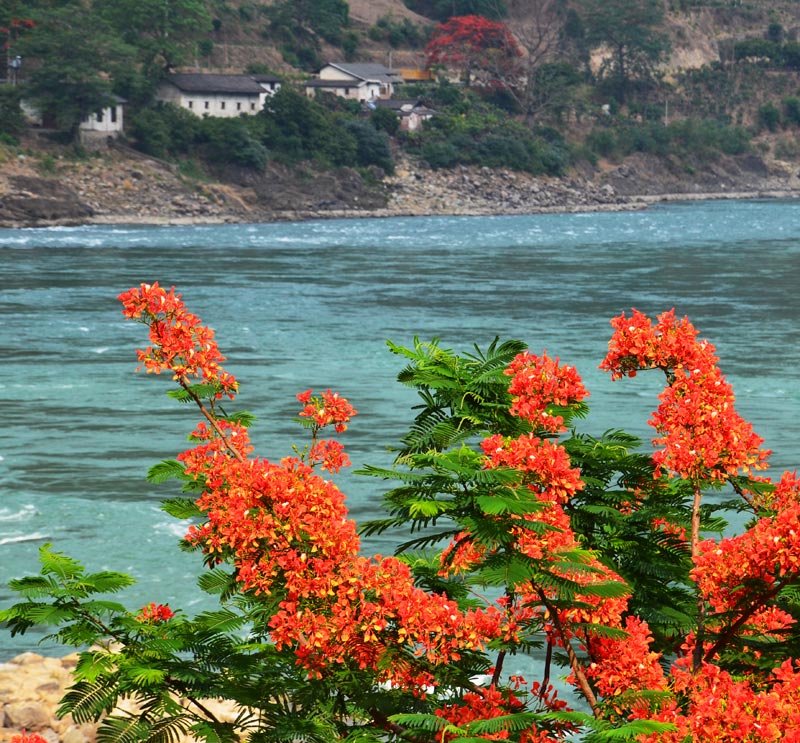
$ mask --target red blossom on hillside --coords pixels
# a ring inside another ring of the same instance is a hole
[[[476,70],[485,70],[491,78],[506,77],[517,63],[521,53],[518,44],[509,30],[504,24],[477,15],[453,16],[444,23],[437,25],[425,49],[428,67],[440,64],[463,70],[467,84],[471,82],[472,72]]]

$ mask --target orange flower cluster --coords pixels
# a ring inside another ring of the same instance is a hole
[[[10,743],[48,743],[47,739],[36,733],[29,733],[25,730],[20,734],[16,734],[11,737]]]
[[[408,566],[394,558],[366,559],[359,554],[361,544],[337,486],[314,473],[313,463],[333,472],[348,462],[339,442],[314,440],[307,463],[293,456],[276,464],[253,456],[246,428],[212,415],[212,422],[199,424],[191,436],[196,445],[178,457],[188,474],[203,484],[204,490],[197,502],[207,521],[189,529],[186,540],[205,551],[211,564],[232,560],[242,590],[278,597],[278,610],[269,621],[269,633],[278,648],[290,648],[310,674],[321,676],[333,664],[352,664],[373,670],[378,678],[422,693],[433,681],[426,664],[455,662],[463,651],[483,649],[489,640],[499,635],[501,615],[497,610],[461,612],[453,600],[416,588]],[[170,370],[181,384],[192,375],[215,384],[232,398],[237,390],[236,380],[221,369],[222,358],[208,328],[186,311],[179,297],[154,285],[143,284],[119,296],[126,316],[149,324],[152,347],[137,353],[147,371]],[[305,405],[299,416],[312,418],[314,435],[328,425],[341,432],[356,412],[346,399],[329,390],[314,398],[310,389],[297,397]],[[165,618],[164,610],[153,606],[142,609],[144,622]]]
[[[174,616],[174,612],[170,609],[168,605],[157,604],[152,601],[149,605],[143,606],[136,618],[138,622],[153,624],[167,621]]]
[[[656,326],[642,313],[634,309],[630,319],[624,313],[610,321],[615,331],[609,343],[609,352],[599,367],[610,372],[613,379],[635,375],[638,370],[656,368],[662,369],[667,375],[669,383],[659,397],[661,403],[649,422],[659,433],[653,443],[664,447],[653,455],[656,464],[681,477],[697,480],[709,478],[722,480],[737,474],[764,468],[769,452],[760,448],[763,440],[753,432],[750,424],[739,416],[734,409],[734,394],[718,367],[713,345],[706,341],[697,341],[697,331],[687,319],[676,320],[674,310],[660,315]]]
[[[221,354],[214,339],[214,331],[202,325],[200,319],[187,311],[184,304],[172,288],[167,292],[156,283],[141,285],[119,295],[118,299],[122,302],[124,316],[149,325],[151,346],[146,349],[137,351],[139,360],[148,373],[160,373],[165,370],[172,371],[174,380],[188,384],[193,377],[214,385],[218,389],[217,398],[226,394],[232,398],[239,387],[236,379],[222,369],[221,364],[225,359]]]
[[[679,664],[673,668],[673,690],[688,700],[684,708],[680,708],[675,700],[670,701],[651,714],[652,719],[672,723],[675,727],[674,731],[640,738],[645,743],[683,743],[688,740],[710,743],[800,743],[800,670],[794,662],[788,659],[773,671],[766,687],[759,688],[747,679],[738,678],[712,664],[704,664],[698,673],[691,673]]]
[[[550,406],[568,407],[574,405],[589,396],[575,367],[559,366],[559,358],[552,359],[545,353],[541,356],[524,352],[516,357],[504,373],[513,377],[509,389],[512,399],[511,412],[528,421],[535,427],[554,432],[563,430],[563,417],[549,413]]]
[[[435,713],[454,725],[463,728],[475,721],[493,719],[524,710],[524,704],[511,690],[501,691],[493,685],[464,695],[460,703],[445,705]],[[565,734],[573,731],[569,724],[558,725],[553,732],[528,728],[513,737],[520,743],[557,743],[564,740]],[[479,736],[481,740],[497,741],[510,739],[511,735],[506,729],[495,733],[491,733]],[[567,708],[563,701],[555,700],[550,704],[545,705],[552,711],[561,711]],[[445,732],[438,740],[445,742],[459,739],[452,733]],[[549,701],[542,695],[543,702]]]
[[[297,395],[297,399],[305,405],[299,417],[307,417],[312,419],[318,429],[333,424],[334,430],[338,433],[345,431],[350,420],[357,412],[348,402],[345,398],[340,397],[338,393],[328,390],[319,396],[313,396],[310,389]]]
[[[648,743],[755,741],[800,743],[800,666],[789,659],[769,673],[754,668],[735,677],[713,662],[726,632],[780,636],[795,620],[775,601],[780,589],[800,579],[800,479],[788,473],[773,488],[764,478],[748,501],[765,516],[741,536],[699,543],[691,576],[709,612],[697,611],[706,633],[702,663],[694,652],[695,636],[687,637],[680,657],[666,674],[646,623],[630,615],[624,591],[596,590],[622,579],[582,547],[564,508],[584,484],[555,436],[564,429],[557,409],[580,404],[587,394],[575,370],[550,359],[525,353],[509,366],[512,412],[530,422],[534,430],[513,440],[494,435],[482,442],[486,467],[512,467],[523,474],[518,495],[531,501],[528,514],[510,519],[514,547],[550,580],[526,580],[486,610],[463,611],[446,596],[417,588],[408,565],[394,558],[360,556],[360,540],[338,487],[315,472],[314,465],[334,473],[349,462],[339,442],[315,439],[327,425],[342,432],[356,412],[346,399],[329,390],[315,397],[310,390],[297,395],[314,436],[306,457],[291,457],[276,463],[254,457],[246,428],[210,414],[193,432],[194,447],[179,456],[186,473],[204,486],[198,503],[206,522],[190,528],[186,539],[206,552],[208,563],[231,561],[243,591],[272,596],[277,608],[264,627],[278,648],[290,650],[308,674],[322,677],[336,664],[372,670],[375,679],[422,694],[434,681],[430,666],[458,661],[464,652],[484,649],[493,638],[511,642],[538,629],[568,654],[573,677],[595,712],[671,722],[675,731],[640,738]],[[748,424],[735,413],[733,392],[720,373],[712,344],[698,341],[696,329],[670,312],[660,316],[656,325],[636,310],[612,320],[615,332],[602,365],[615,379],[648,368],[662,368],[670,381],[650,422],[658,432],[656,462],[669,474],[695,480],[726,479],[764,466],[767,454]],[[182,386],[195,377],[214,386],[215,394],[235,397],[237,381],[221,369],[222,358],[209,330],[185,309],[175,291],[145,284],[120,295],[126,316],[149,324],[151,347],[137,353],[147,371],[169,370]],[[438,713],[458,726],[526,709],[518,678],[516,690],[476,689]],[[492,548],[465,530],[442,555],[442,575],[465,573],[487,559]],[[522,743],[552,743],[569,735],[569,729],[540,730],[533,726],[513,736]],[[567,707],[551,690],[534,685],[530,692],[540,709],[561,711]],[[139,621],[157,623],[171,618],[170,608],[153,603],[142,608]],[[674,697],[632,704],[624,701],[626,692],[673,691]],[[625,638],[592,629],[594,624],[625,631]],[[507,731],[484,736],[488,740],[509,739]],[[24,734],[12,743],[42,743]],[[671,524],[654,520],[654,529],[672,530]],[[455,737],[445,730],[442,741]]]

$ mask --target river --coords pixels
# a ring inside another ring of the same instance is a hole
[[[171,484],[152,486],[144,480],[148,467],[181,451],[197,414],[168,399],[169,378],[135,374],[135,348],[146,345],[146,328],[122,319],[117,294],[143,281],[176,286],[190,309],[215,329],[229,370],[240,379],[239,406],[257,415],[253,436],[259,455],[280,459],[303,434],[290,418],[300,409],[293,395],[307,388],[340,390],[360,412],[343,438],[355,466],[389,463],[386,446],[396,443],[412,416],[413,394],[394,381],[403,361],[386,350],[386,339],[410,345],[415,335],[464,351],[498,337],[523,339],[535,353],[544,349],[578,368],[590,390],[592,413],[580,427],[595,434],[621,425],[649,440],[648,418],[662,381],[653,375],[614,383],[597,370],[610,334],[609,318],[633,307],[653,315],[674,307],[716,345],[722,368],[737,393],[737,406],[773,451],[773,474],[796,467],[800,424],[800,202],[752,200],[667,204],[636,212],[492,217],[362,219],[250,225],[145,227],[122,225],[0,231],[0,351],[6,372],[0,378],[0,607],[12,601],[7,580],[38,571],[37,550],[46,541],[92,568],[131,572],[140,582],[125,596],[133,608],[153,600],[191,611],[200,606],[193,578],[200,568],[198,557],[180,553],[175,545],[184,528],[158,509],[160,500],[176,492]],[[380,482],[347,474],[338,479],[355,520],[379,515]],[[13,639],[0,633],[0,660],[36,646],[38,635]],[[391,553],[395,542],[387,535],[364,543],[366,552]]]

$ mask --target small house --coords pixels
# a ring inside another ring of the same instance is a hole
[[[110,138],[117,138],[123,135],[123,107],[125,100],[115,95],[112,104],[84,117],[79,126],[79,134],[81,143],[87,145],[103,143]]]
[[[386,100],[377,100],[371,103],[375,108],[383,108],[391,110],[397,115],[400,121],[400,130],[412,132],[416,131],[422,127],[423,123],[436,115],[436,111],[427,107],[420,101],[416,99],[390,99]]]
[[[306,82],[306,94],[312,98],[319,91],[329,92],[346,99],[365,101],[390,98],[394,92],[394,86],[402,82],[402,78],[390,69],[381,64],[373,63],[337,63],[326,64],[319,72],[318,77]]]

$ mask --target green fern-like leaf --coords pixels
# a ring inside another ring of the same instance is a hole
[[[159,484],[172,479],[182,479],[186,478],[184,465],[175,460],[163,460],[157,464],[150,467],[147,474],[147,480],[152,483]]]
[[[148,739],[151,727],[144,721],[134,716],[109,716],[103,720],[97,731],[96,736],[97,743],[139,743]]]
[[[71,714],[74,720],[79,724],[98,721],[104,714],[110,713],[117,704],[118,696],[116,689],[106,678],[92,682],[86,681],[79,681],[70,688],[63,698],[58,711],[60,717],[66,714]]]
[[[101,571],[83,576],[78,586],[88,593],[116,593],[136,583],[136,579],[129,575],[112,571]]]
[[[69,557],[62,553],[53,551],[50,544],[44,544],[39,551],[42,575],[53,575],[59,577],[63,581],[79,578],[83,572],[84,567],[80,562]]]
[[[162,510],[175,518],[184,520],[194,518],[199,518],[203,516],[203,512],[198,507],[194,499],[188,498],[171,498],[162,502],[161,507]]]
[[[396,714],[389,717],[390,721],[401,727],[416,730],[420,730],[431,733],[441,733],[448,725],[447,721],[443,718],[433,714],[417,713],[405,713],[401,714]]]

